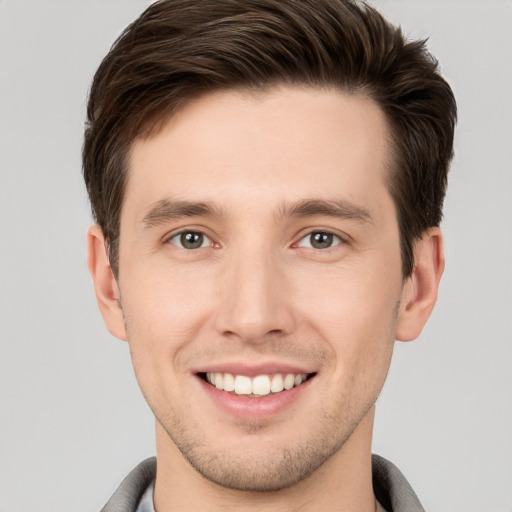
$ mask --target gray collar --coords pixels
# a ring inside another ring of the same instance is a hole
[[[425,512],[416,494],[398,468],[384,458],[373,454],[372,459],[373,485],[375,494],[377,499],[388,512]],[[139,464],[122,482],[112,497],[100,512],[137,512],[139,503],[149,487],[153,484],[156,474],[156,458],[152,457]],[[152,492],[145,496],[151,496]]]

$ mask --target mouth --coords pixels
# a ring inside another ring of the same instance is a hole
[[[205,382],[219,390],[224,391],[233,395],[255,398],[278,394],[299,387],[316,375],[316,373],[285,373],[263,374],[252,377],[244,375],[235,375],[230,373],[216,372],[207,372],[198,374]]]

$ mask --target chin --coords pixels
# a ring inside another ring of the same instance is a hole
[[[260,492],[278,491],[292,486],[308,478],[323,464],[339,451],[350,436],[354,428],[345,429],[340,428],[333,432],[324,432],[312,437],[305,443],[296,442],[295,446],[286,446],[282,443],[268,443],[268,436],[258,436],[255,429],[254,443],[242,442],[242,447],[221,448],[208,446],[205,440],[200,441],[196,438],[192,443],[190,439],[182,443],[181,432],[175,431],[171,437],[180,452],[196,471],[209,481],[224,488],[241,491]]]

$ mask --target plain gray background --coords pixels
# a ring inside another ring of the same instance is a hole
[[[136,17],[149,2],[141,0],[50,1],[0,0],[0,74],[1,335],[0,512],[98,511],[128,470],[154,451],[153,420],[132,375],[127,346],[108,335],[96,307],[92,286],[86,269],[85,232],[91,218],[81,176],[80,155],[87,90],[96,67],[121,29]],[[413,37],[431,36],[429,45],[456,94],[460,116],[445,215],[447,266],[436,311],[418,342],[397,345],[388,381],[378,404],[374,450],[395,462],[407,476],[429,512],[512,512],[512,36],[512,1],[383,0],[372,2]]]

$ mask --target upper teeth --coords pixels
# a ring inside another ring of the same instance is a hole
[[[229,373],[206,373],[206,380],[219,389],[241,395],[249,395],[262,396],[290,389],[301,384],[307,378],[307,374],[286,374],[260,375],[253,378],[242,375],[238,375],[234,376]]]

